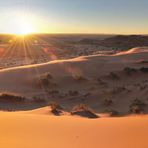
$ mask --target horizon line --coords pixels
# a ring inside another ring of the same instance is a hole
[[[30,33],[25,35],[25,36],[32,35],[44,35],[42,34],[47,35],[126,35],[124,36],[129,35],[148,35],[148,32],[147,34],[133,33],[126,34],[122,33],[124,34],[120,33],[46,33],[43,32],[39,33]],[[10,35],[17,36],[18,35],[19,37],[19,34],[11,33],[0,33],[0,35]]]

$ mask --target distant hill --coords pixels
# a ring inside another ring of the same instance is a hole
[[[79,44],[92,44],[105,47],[111,47],[116,49],[127,50],[131,48],[137,47],[148,46],[148,36],[140,35],[116,35],[118,36],[114,36],[107,38],[106,38],[102,40],[96,39],[92,39],[88,38],[82,39],[79,41]]]
[[[128,49],[136,47],[148,46],[148,36],[136,35],[117,35],[119,36],[115,36],[110,38],[105,39],[102,41],[101,42],[102,45],[107,47],[111,47],[123,49]]]

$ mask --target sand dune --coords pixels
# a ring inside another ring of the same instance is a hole
[[[1,124],[0,129],[0,143],[1,147],[6,148],[34,148],[32,147],[41,148],[41,147],[48,148],[50,147],[55,148],[63,147],[61,148],[83,148],[81,147],[90,148],[90,147],[97,148],[99,147],[104,148],[123,148],[127,147],[134,148],[148,148],[147,137],[147,133],[148,129],[147,124],[148,124],[148,120],[147,116],[139,117],[110,118],[101,118],[92,120],[76,117],[65,116],[57,117],[35,113],[21,112],[17,112],[11,113],[1,112],[0,115],[1,116],[0,120]]]
[[[137,98],[143,101],[147,104],[148,84],[147,75],[148,74],[140,70],[143,67],[147,68],[148,66],[147,64],[148,54],[146,46],[145,48],[136,48],[129,51],[130,54],[123,54],[110,56],[104,55],[86,56],[68,60],[63,60],[55,61],[43,64],[32,65],[13,68],[2,70],[0,72],[0,87],[1,93],[5,92],[12,93],[27,97],[28,99],[32,99],[34,97],[39,97],[48,101],[55,101],[61,103],[69,111],[73,106],[77,104],[82,103],[86,104],[94,109],[100,113],[106,110],[110,110],[114,109],[124,114],[129,113],[129,107],[133,100],[137,99]],[[107,107],[102,105],[105,99],[110,99],[114,102],[111,106]],[[127,75],[126,67],[134,69],[139,72],[134,72],[130,75]],[[42,77],[45,80],[45,84],[41,81]],[[46,74],[50,74],[50,78],[48,79]],[[46,82],[48,80],[48,85]]]
[[[143,52],[141,53],[146,52],[148,52],[148,47],[135,47],[137,48],[133,48],[127,51],[121,52],[116,54],[116,55],[129,54],[138,53]]]

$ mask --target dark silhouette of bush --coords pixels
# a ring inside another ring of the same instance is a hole
[[[51,79],[53,79],[52,75],[49,73],[46,75],[46,78],[50,80]]]
[[[137,70],[133,68],[127,67],[125,69],[124,67],[124,72],[128,75],[130,76],[131,75],[136,72],[137,72]]]
[[[83,117],[92,118],[98,118],[98,115],[95,114],[93,110],[88,107],[84,104],[82,104],[74,106],[71,112],[71,115],[78,115]]]
[[[143,67],[139,70],[144,73],[148,73],[148,68]]]
[[[120,78],[118,75],[113,72],[112,71],[109,75],[110,78],[114,80],[119,80]]]
[[[25,97],[13,95],[11,94],[4,94],[6,93],[0,95],[0,102],[3,103],[21,103],[25,101],[27,99]]]
[[[52,80],[53,78],[51,74],[49,73],[45,73],[47,74],[42,75],[39,80],[41,86],[42,85],[45,87],[51,86],[55,86],[56,85]]]
[[[116,110],[112,109],[106,109],[105,112],[109,114],[111,117],[118,116],[119,116],[120,113]]]
[[[79,92],[77,91],[71,91],[73,90],[69,91],[69,95],[72,96],[78,96],[79,94]]]
[[[147,105],[145,103],[138,99],[135,99],[130,106],[130,113],[139,114],[139,113],[143,113],[144,111],[144,107]]]
[[[139,106],[137,105],[133,105],[131,106],[130,107],[130,113],[134,114],[138,114],[143,113],[143,109]]]
[[[74,79],[79,82],[84,81],[86,81],[88,79],[81,75],[76,75],[72,77],[74,78]]]
[[[128,91],[126,88],[121,86],[122,87],[116,87],[111,90],[112,95],[113,94],[117,94],[125,91]]]
[[[59,116],[63,113],[63,109],[60,105],[55,102],[51,102],[49,105],[49,106],[51,109],[51,113],[52,113],[57,116]]]
[[[40,80],[40,84],[39,82],[40,86],[45,86],[43,87],[48,88],[49,86],[52,87],[56,87],[58,85],[49,79],[47,78],[41,78]]]

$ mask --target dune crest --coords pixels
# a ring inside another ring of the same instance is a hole
[[[137,47],[135,48],[130,49],[127,51],[125,51],[115,54],[118,55],[131,54],[135,53],[139,53],[148,52],[148,47]]]

